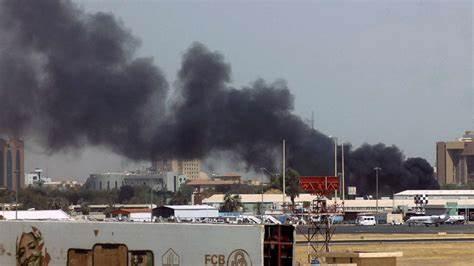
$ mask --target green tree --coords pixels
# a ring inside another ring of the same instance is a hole
[[[81,213],[84,215],[89,215],[90,211],[90,207],[89,206],[86,202],[82,202],[81,205]]]
[[[130,199],[134,197],[135,193],[135,192],[134,188],[128,185],[126,185],[121,187],[118,193],[118,201],[121,203],[127,203]]]
[[[48,203],[48,209],[52,209],[56,210],[60,209],[66,212],[68,211],[69,203],[69,202],[66,198],[62,197],[55,197],[53,198],[49,198]]]
[[[239,210],[242,206],[241,199],[239,195],[233,195],[229,193],[226,193],[224,197],[224,202],[221,208],[220,207],[220,211],[225,212],[235,212]]]
[[[286,187],[285,189],[286,195],[290,197],[292,205],[292,209],[294,209],[295,205],[295,198],[299,196],[301,189],[299,181],[299,174],[296,170],[289,168],[287,169],[285,180]]]

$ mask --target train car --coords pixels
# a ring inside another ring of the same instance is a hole
[[[0,221],[0,265],[28,265],[47,266],[51,265],[84,266],[112,265],[121,266],[150,266],[161,265],[165,266],[198,265],[226,266],[289,265],[294,265],[294,230],[293,226],[275,225],[234,225],[178,223],[142,223],[120,222],[80,222],[32,221]]]

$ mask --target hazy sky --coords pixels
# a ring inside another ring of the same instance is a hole
[[[315,112],[315,127],[327,135],[332,135],[358,146],[364,142],[394,144],[400,147],[407,156],[422,156],[435,164],[435,141],[458,138],[465,130],[474,129],[473,40],[473,5],[470,1],[213,1],[77,1],[88,12],[111,12],[143,42],[138,56],[153,56],[157,65],[165,72],[170,83],[174,80],[184,51],[194,41],[202,42],[212,50],[220,51],[232,65],[233,85],[239,87],[260,78],[268,80],[285,79],[295,96],[296,113],[307,119]],[[128,161],[99,148],[87,149],[81,152],[48,156],[30,143],[27,152],[27,171],[37,167],[45,167],[49,176],[72,176],[84,179],[91,172],[132,168]]]

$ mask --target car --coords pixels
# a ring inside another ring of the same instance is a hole
[[[356,220],[356,225],[365,226],[374,226],[376,225],[376,221],[375,216],[368,215],[364,215],[362,216],[358,216]]]

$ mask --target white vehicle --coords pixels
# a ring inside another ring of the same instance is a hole
[[[400,213],[388,213],[387,216],[387,223],[393,225],[403,225],[403,215]]]
[[[464,224],[465,222],[465,217],[462,215],[451,215],[453,216],[449,216],[449,218],[444,222],[447,224]]]
[[[428,227],[429,225],[433,225],[438,226],[442,223],[448,220],[449,217],[445,215],[433,215],[429,216],[412,216],[405,222],[410,226],[414,224],[422,224]]]
[[[281,222],[277,219],[274,217],[270,215],[263,215],[262,217],[263,219],[265,224],[281,224]]]
[[[356,225],[367,226],[375,226],[376,224],[375,216],[369,216],[365,215],[363,216],[358,216],[356,220]]]

